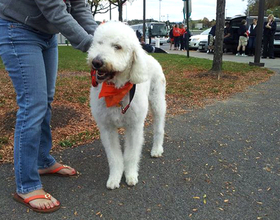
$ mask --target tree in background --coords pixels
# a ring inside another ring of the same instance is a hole
[[[108,0],[88,0],[88,2],[90,6],[93,16],[93,17],[97,14],[103,14],[107,13],[110,9],[110,4]]]
[[[270,1],[265,1],[265,6],[264,10],[265,12],[265,16],[269,15],[270,14],[274,14],[275,17],[280,17],[280,5],[279,0],[268,0]],[[259,1],[260,0],[248,0],[248,7],[246,11],[246,14],[252,16],[256,16],[258,15]]]
[[[204,17],[201,21],[201,23],[202,23],[204,28],[209,28],[211,26],[210,22],[208,18]]]
[[[221,75],[222,70],[222,66],[223,48],[224,28],[225,22],[225,1],[227,0],[217,0],[216,19],[216,28],[214,54],[212,67],[210,71],[211,76],[212,75],[216,75],[219,80]]]
[[[127,0],[108,0],[111,4],[118,7],[119,17],[119,21],[123,21],[123,15],[122,17],[123,11],[123,5],[127,2],[129,1]]]

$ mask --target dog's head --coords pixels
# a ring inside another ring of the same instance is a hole
[[[121,87],[128,81],[134,84],[141,83],[147,80],[148,78],[147,68],[144,60],[147,55],[145,51],[142,48],[132,28],[120,22],[107,22],[107,23],[100,25],[96,30],[94,35],[93,42],[88,52],[88,63],[92,68],[97,70],[97,81],[99,82],[108,81],[114,83],[116,87]]]

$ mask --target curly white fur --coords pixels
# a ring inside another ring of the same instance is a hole
[[[95,33],[93,43],[88,52],[88,62],[90,66],[95,59],[101,60],[103,65],[100,69],[103,71],[116,73],[113,78],[107,81],[114,83],[117,88],[121,87],[128,82],[136,84],[136,92],[129,109],[122,115],[120,107],[107,107],[103,98],[99,99],[98,96],[101,89],[101,83],[96,87],[91,87],[90,102],[92,114],[100,130],[101,136],[101,140],[106,152],[108,160],[110,173],[107,183],[107,188],[112,189],[119,188],[123,172],[126,178],[126,183],[131,186],[137,184],[138,180],[138,169],[144,138],[144,122],[148,112],[149,103],[154,117],[154,133],[153,146],[151,152],[151,157],[160,157],[163,153],[164,128],[166,108],[165,94],[166,82],[161,66],[153,57],[149,55],[142,49],[134,31],[130,27],[119,22],[108,22],[98,27]],[[123,152],[120,143],[117,128],[121,127],[125,128],[125,144]],[[129,97],[127,94],[122,101],[126,105],[129,101]]]

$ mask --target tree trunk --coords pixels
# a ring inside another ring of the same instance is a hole
[[[225,4],[226,0],[217,0],[216,22],[216,26],[215,41],[214,54],[212,68],[210,71],[215,75],[218,75],[218,79],[220,75],[222,70],[222,66],[223,46],[224,33],[225,17]]]
[[[123,4],[128,0],[108,0],[110,3],[118,7],[119,17],[119,21],[121,21],[122,23],[123,19],[123,14],[122,16],[123,12],[122,14],[123,10]]]
[[[121,21],[122,23],[123,19],[122,16],[123,12],[122,14],[123,8],[123,4],[122,0],[120,0],[118,5],[119,13],[119,21]]]

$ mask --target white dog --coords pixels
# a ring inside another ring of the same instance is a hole
[[[166,81],[160,65],[154,58],[146,53],[142,48],[138,40],[134,31],[128,26],[120,22],[108,22],[99,26],[94,35],[93,43],[88,52],[88,62],[96,72],[96,80],[98,84],[91,88],[90,101],[92,114],[95,119],[100,130],[102,143],[105,149],[109,165],[109,177],[106,186],[110,189],[119,188],[121,179],[124,172],[126,182],[130,187],[138,183],[138,169],[144,138],[143,132],[145,119],[147,115],[149,103],[154,117],[154,131],[153,146],[151,152],[151,157],[158,157],[162,156],[163,150],[164,128],[166,108],[165,94],[166,86]],[[125,129],[125,145],[123,151],[120,145],[117,129],[121,127]],[[125,94],[123,98],[118,94],[114,95],[116,91],[120,91]],[[112,102],[117,96],[120,100],[115,103]],[[121,90],[126,87],[128,92]],[[110,92],[105,89],[109,87]],[[136,84],[136,89],[132,85]],[[101,89],[104,85],[104,91]],[[113,93],[110,89],[114,90]]]

